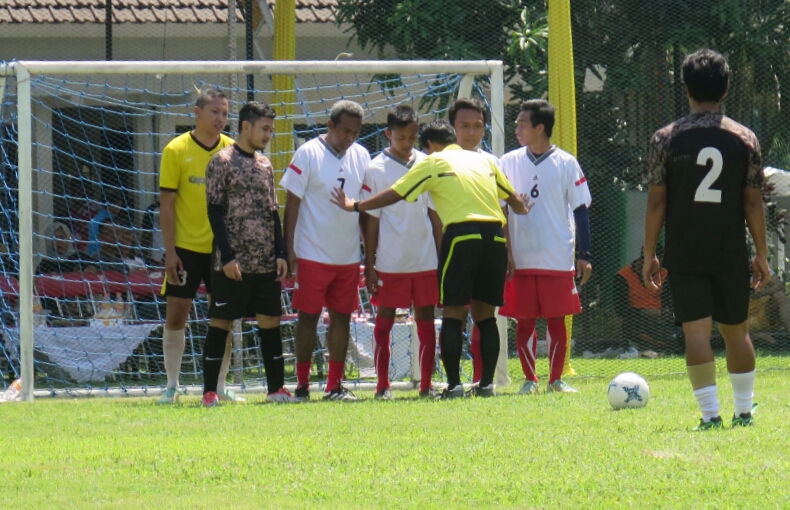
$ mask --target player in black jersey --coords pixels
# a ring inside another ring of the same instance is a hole
[[[660,265],[655,251],[662,225],[666,227],[666,245],[664,265],[669,271],[669,282],[673,296],[676,322],[682,324],[686,340],[687,370],[703,416],[698,430],[721,427],[715,375],[714,357],[710,344],[712,321],[717,321],[726,343],[727,363],[735,399],[734,425],[752,425],[755,356],[747,325],[750,284],[750,271],[745,226],[749,228],[757,251],[751,266],[751,284],[757,291],[771,278],[767,262],[766,228],[761,189],[764,180],[759,142],[752,131],[722,114],[719,108],[728,91],[730,70],[723,56],[711,50],[703,49],[687,56],[683,64],[683,76],[691,109],[690,114],[657,131],[650,140],[645,174],[649,187],[646,216],[643,278],[646,286],[656,292],[660,291]]]

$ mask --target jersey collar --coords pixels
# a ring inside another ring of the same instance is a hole
[[[556,145],[551,145],[551,147],[544,153],[538,157],[537,157],[530,151],[529,147],[525,147],[527,155],[531,162],[536,166],[548,158],[556,149]]]
[[[409,161],[406,161],[399,158],[390,153],[388,148],[383,151],[384,156],[388,157],[394,161],[409,169],[412,167],[416,160],[416,151],[414,150],[412,151],[412,155]]]
[[[334,150],[329,143],[324,140],[323,136],[319,136],[318,139],[330,153],[338,159],[342,159],[346,153],[348,151],[344,151],[339,153]]]
[[[206,151],[209,152],[213,151],[221,142],[222,136],[218,136],[216,143],[213,146],[209,147],[201,143],[194,135],[190,130],[189,135],[193,142],[197,144],[201,148]]]

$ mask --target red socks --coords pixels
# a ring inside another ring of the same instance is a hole
[[[480,332],[477,326],[475,324],[473,327],[470,345],[470,353],[472,357],[473,365],[473,383],[479,383],[482,376],[483,366],[482,356],[480,342]]]
[[[388,373],[391,357],[391,347],[390,334],[394,323],[394,319],[384,317],[377,314],[373,333],[375,342],[374,351],[374,360],[377,376],[377,392],[390,387]]]
[[[567,333],[564,316],[560,318],[553,318],[547,319],[548,339],[549,348],[548,350],[550,366],[550,371],[549,384],[561,379],[567,350]]]
[[[523,372],[527,381],[538,382],[535,366],[537,353],[537,339],[535,333],[536,323],[536,319],[519,319],[517,323],[516,338],[516,345]]]
[[[416,321],[419,341],[419,356],[421,376],[420,385],[420,391],[425,391],[431,387],[431,381],[435,366],[436,338],[434,320],[424,320],[422,321]]]
[[[327,379],[327,383],[325,391],[328,392],[339,389],[341,386],[344,373],[344,367],[345,363],[343,362],[329,360],[329,371]]]
[[[312,361],[307,361],[305,362],[296,363],[297,386],[309,386],[310,380],[310,373]]]

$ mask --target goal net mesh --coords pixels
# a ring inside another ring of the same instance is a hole
[[[332,103],[344,98],[358,102],[366,110],[359,142],[374,156],[388,145],[384,133],[388,109],[406,102],[418,111],[421,122],[446,117],[446,109],[456,97],[463,76],[459,74],[426,74],[420,75],[294,74],[292,89],[283,89],[283,76],[255,75],[251,81],[244,75],[35,75],[31,77],[33,178],[34,330],[36,387],[56,391],[77,389],[96,391],[112,388],[159,388],[165,384],[162,341],[166,305],[161,293],[164,249],[159,223],[159,165],[162,150],[172,138],[193,128],[193,107],[200,87],[217,86],[229,96],[231,115],[226,132],[232,136],[237,128],[235,114],[243,103],[252,99],[269,102],[278,110],[276,133],[267,150],[279,180],[296,147],[324,132]],[[18,131],[16,82],[13,76],[4,79],[0,112],[3,181],[0,187],[0,230],[2,237],[0,292],[2,335],[0,342],[0,376],[9,381],[19,376],[19,342]],[[375,312],[361,278],[359,311],[353,316],[346,379],[363,381],[374,376],[372,335]],[[229,383],[249,388],[266,385],[253,319],[235,323]],[[186,326],[186,350],[181,368],[181,384],[202,383],[201,352],[207,328],[207,298],[201,287]],[[393,380],[408,380],[412,373],[412,329],[408,310],[401,311],[394,327],[390,375]],[[288,381],[294,381],[294,335],[296,311],[291,309],[292,283],[284,284],[282,332]],[[326,322],[319,322],[313,372],[317,381],[326,376]],[[484,76],[478,76],[472,93],[487,102]],[[285,202],[282,188],[278,190],[281,208]]]

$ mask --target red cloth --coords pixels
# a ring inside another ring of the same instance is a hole
[[[518,271],[514,278],[506,283],[505,292],[505,305],[501,307],[499,313],[504,316],[518,319],[563,317],[580,313],[581,309],[580,302],[574,279],[573,273],[542,274],[524,273]]]
[[[324,306],[342,314],[349,314],[357,310],[358,306],[360,277],[359,264],[345,265],[331,265],[300,259],[298,263],[298,267],[292,306],[295,309],[311,314],[320,314]]]

